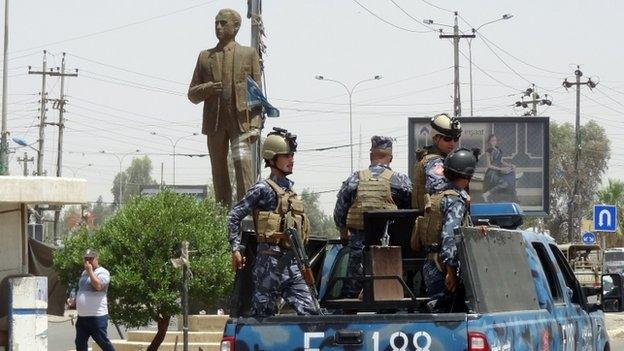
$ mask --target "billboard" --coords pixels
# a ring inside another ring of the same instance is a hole
[[[549,117],[460,117],[462,128],[462,136],[457,147],[477,148],[482,150],[475,174],[470,184],[470,194],[473,203],[494,202],[517,202],[526,214],[540,216],[548,214],[549,210]],[[409,154],[409,169],[411,178],[417,150],[432,143],[432,130],[429,117],[408,118]]]
[[[193,196],[199,201],[203,201],[207,197],[208,191],[206,185],[167,185],[163,186],[159,185],[142,185],[140,190],[140,194],[149,196],[157,194],[164,188],[170,189],[179,194],[184,194]]]

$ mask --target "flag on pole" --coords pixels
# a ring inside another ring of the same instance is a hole
[[[247,76],[247,104],[249,109],[256,107],[261,106],[264,113],[269,117],[279,117],[280,115],[279,110],[270,104],[264,95],[262,91],[255,81],[249,76]]]

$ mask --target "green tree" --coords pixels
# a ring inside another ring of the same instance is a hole
[[[301,197],[304,203],[304,209],[310,221],[311,231],[312,235],[319,236],[332,237],[330,238],[338,237],[338,232],[331,216],[326,215],[320,208],[319,201],[320,194],[307,189],[302,190]]]
[[[114,213],[114,207],[103,202],[103,197],[100,195],[97,200],[93,206],[92,210],[94,225],[97,227],[101,226],[105,221],[109,217]]]
[[[123,189],[121,203],[123,204],[127,203],[129,199],[139,194],[140,192],[140,187],[144,185],[152,185],[158,183],[151,176],[152,169],[153,169],[151,160],[148,156],[146,156],[133,158],[131,165],[124,171],[115,176],[111,190],[114,197],[114,202],[118,204],[120,199],[120,190]]]
[[[545,222],[552,236],[559,242],[565,242],[578,241],[580,238],[569,235],[569,227],[575,227],[574,218],[585,217],[590,213],[597,191],[607,167],[607,162],[610,157],[610,143],[603,127],[591,121],[581,126],[582,148],[579,169],[575,168],[575,151],[576,147],[574,127],[570,123],[558,124],[551,121],[550,128],[550,167],[549,172],[551,181],[550,188],[550,215],[545,218]],[[573,199],[574,178],[579,175],[579,186],[577,199]],[[571,206],[572,201],[576,201],[577,206]]]
[[[71,206],[71,205],[65,207],[63,211],[63,219],[61,222],[62,227],[61,228],[61,235],[67,235],[78,228],[80,225],[84,224],[82,214],[83,214],[81,206],[75,206],[77,205]]]
[[[609,179],[608,185],[599,191],[598,192],[598,202],[604,204],[614,205],[617,207],[618,217],[618,226],[614,237],[613,235],[608,236],[609,240],[608,241],[609,246],[618,246],[622,242],[624,231],[624,182],[620,180]]]
[[[230,252],[226,237],[226,210],[210,198],[198,203],[193,197],[166,190],[152,197],[134,197],[89,238],[85,230],[66,240],[65,246],[55,258],[55,265],[65,279],[75,279],[80,269],[81,252],[88,245],[100,250],[100,262],[111,272],[111,284],[109,288],[109,312],[112,320],[130,327],[146,326],[150,320],[157,322],[158,331],[147,350],[157,350],[164,338],[171,317],[181,312],[178,299],[182,280],[181,271],[173,267],[169,259],[179,257],[178,248],[182,241],[189,241],[191,253],[189,259],[193,276],[189,286],[190,297],[212,307],[226,296],[233,280],[233,273],[230,266]]]
[[[88,229],[89,228],[83,227],[70,236],[66,236],[62,238],[62,246],[54,252],[53,260],[53,264],[56,271],[59,272],[59,278],[63,284],[67,285],[71,289],[77,288],[78,279],[83,269],[83,255],[86,249],[90,248],[92,244]]]

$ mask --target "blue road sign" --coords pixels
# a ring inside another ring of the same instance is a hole
[[[594,234],[590,232],[587,232],[583,234],[582,238],[582,242],[586,244],[591,244],[595,243],[595,236]]]
[[[594,205],[594,209],[593,222],[595,231],[611,232],[615,232],[617,227],[617,211],[615,205]]]

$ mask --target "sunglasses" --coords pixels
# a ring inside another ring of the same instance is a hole
[[[85,257],[84,260],[87,261],[91,261],[95,258],[91,257]]]
[[[460,137],[454,137],[446,136],[442,136],[442,139],[446,142],[454,141],[457,142],[459,141]]]

